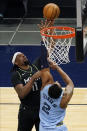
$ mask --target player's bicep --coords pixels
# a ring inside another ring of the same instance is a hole
[[[14,88],[20,98],[21,98],[21,96],[23,88],[23,84],[17,84]]]
[[[17,73],[19,72],[14,72],[12,75],[11,81],[13,85],[15,90],[17,93],[19,97],[21,97],[23,85],[19,74]]]
[[[72,87],[68,85],[65,90],[60,104],[61,108],[66,108],[69,102],[70,101],[73,94],[73,87]]]

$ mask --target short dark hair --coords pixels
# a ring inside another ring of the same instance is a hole
[[[49,89],[48,93],[50,97],[55,99],[59,98],[62,92],[62,88],[57,85],[58,84],[53,84]]]

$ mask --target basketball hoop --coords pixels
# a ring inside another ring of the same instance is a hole
[[[65,27],[58,26],[54,27],[51,27],[45,28],[40,31],[44,44],[48,51],[49,57],[52,61],[56,62],[58,65],[63,64],[69,63],[70,62],[69,57],[69,51],[71,44],[73,36],[74,38],[75,36],[75,29],[70,27]]]

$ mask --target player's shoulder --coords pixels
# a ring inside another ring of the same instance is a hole
[[[44,68],[46,69],[41,70],[41,74],[44,79],[48,79],[53,80],[52,74],[50,73],[48,68]]]
[[[50,76],[51,75],[50,70],[49,68],[45,68],[41,70],[41,73],[44,75]]]
[[[11,75],[11,78],[20,77],[20,75],[18,71],[13,71]]]

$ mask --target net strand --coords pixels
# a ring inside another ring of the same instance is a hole
[[[70,62],[69,57],[69,51],[71,44],[72,40],[72,36],[71,38],[61,39],[55,39],[54,41],[53,37],[47,37],[42,35],[42,37],[44,44],[48,51],[49,57],[52,61],[56,62],[58,65],[63,64],[69,63]],[[69,34],[73,32],[71,31],[64,30],[60,31],[61,30],[57,31],[54,29],[54,31],[50,29],[49,28],[46,32],[46,34],[48,34],[49,35],[51,31],[51,35],[57,34],[55,35],[61,35],[59,34],[63,35],[66,34],[64,35]]]

